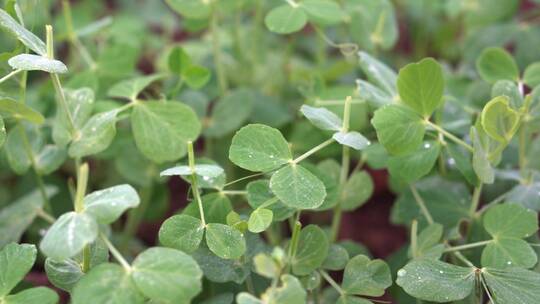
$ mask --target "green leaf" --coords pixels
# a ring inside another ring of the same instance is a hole
[[[132,274],[133,280],[140,291],[147,297],[154,300],[164,301],[173,303],[184,302],[188,302],[200,292],[202,288],[202,272],[194,259],[189,255],[177,250],[163,247],[154,247],[146,250],[137,256],[133,263],[133,270]]]
[[[521,205],[526,208],[531,209],[535,211],[540,211],[540,196],[537,194],[540,193],[540,181],[535,183],[525,184],[519,184],[510,190],[506,195],[506,201],[517,204]]]
[[[373,57],[365,52],[361,51],[358,53],[359,57],[359,64],[361,69],[367,76],[370,82],[375,84],[383,91],[390,96],[390,100],[396,99],[397,95],[397,76],[396,72],[389,67],[384,63]]]
[[[406,107],[397,105],[388,105],[382,107],[375,112],[372,123],[376,130],[378,139],[391,154],[407,154],[415,151],[421,146],[425,132],[425,124],[421,117],[412,110]]]
[[[357,79],[356,83],[358,88],[357,92],[358,92],[359,97],[368,102],[369,105],[376,109],[385,105],[393,103],[394,97],[380,88],[366,81],[359,79]]]
[[[470,295],[475,285],[475,268],[457,266],[436,260],[428,259],[418,259],[410,262],[403,268],[398,271],[397,284],[403,288],[408,294],[421,300],[437,302],[449,302],[461,300]]]
[[[37,251],[35,245],[10,243],[2,248],[0,252],[0,267],[1,271],[0,280],[0,298],[8,294],[25,276],[31,269],[36,259]]]
[[[242,284],[250,273],[251,271],[249,264],[240,263],[238,260],[224,259],[221,258],[212,253],[205,245],[201,245],[199,249],[195,251],[192,255],[203,270],[205,278],[212,282],[222,283],[227,282],[234,282],[238,284]],[[215,270],[219,268],[219,272]]]
[[[187,215],[174,215],[163,222],[159,231],[159,237],[160,243],[167,247],[169,247],[189,253],[194,252],[199,246],[202,240],[204,233],[204,227],[200,219]]]
[[[253,112],[254,100],[255,96],[252,91],[245,89],[237,89],[226,95],[217,102],[212,110],[212,114],[208,121],[207,127],[204,131],[204,135],[211,137],[221,137],[232,132],[242,126],[244,122],[248,119]]]
[[[3,300],[2,304],[55,304],[59,302],[59,298],[56,292],[51,289],[44,287],[36,287],[32,288],[26,289],[16,294],[7,296]]]
[[[10,167],[15,173],[21,175],[27,172],[31,165],[31,161],[26,150],[25,144],[22,134],[24,131],[28,137],[32,136],[34,140],[30,138],[32,149],[33,151],[40,145],[41,139],[34,133],[35,129],[31,129],[22,124],[17,124],[9,130],[5,144],[5,153]]]
[[[187,68],[183,74],[186,83],[190,88],[195,89],[199,89],[205,86],[211,78],[211,74],[210,70],[203,66],[196,65],[192,65]]]
[[[62,215],[49,229],[40,243],[40,250],[47,256],[57,261],[61,261],[74,256],[80,252],[85,246],[91,243],[96,239],[98,232],[98,225],[94,218],[85,213],[68,212]]]
[[[291,304],[306,303],[307,294],[302,285],[298,279],[291,275],[286,274],[281,277],[282,286],[274,289],[270,288],[260,297],[263,299],[263,303],[282,304]]]
[[[44,123],[45,119],[42,114],[34,110],[28,106],[22,103],[7,97],[0,98],[0,112],[4,118],[12,117],[16,119],[22,119],[31,122],[35,124],[40,124]],[[4,135],[5,133],[5,127],[4,129]]]
[[[324,25],[331,25],[336,24],[343,20],[346,15],[341,8],[336,2],[327,0],[305,0],[300,3],[301,6],[309,16],[310,21],[317,23],[320,23]]]
[[[496,239],[501,237],[518,238],[525,238],[530,236],[538,230],[538,223],[537,214],[533,211],[516,204],[501,204],[489,208],[484,215],[483,222],[484,227],[491,236]]]
[[[525,241],[520,239],[514,238],[498,237],[487,245],[482,252],[481,261],[483,267],[492,267],[500,269],[508,267],[515,267],[530,268],[537,264],[537,254],[529,244]]]
[[[33,71],[37,70],[44,71],[50,73],[54,73],[61,74],[69,72],[66,66],[63,62],[57,60],[48,58],[44,56],[40,56],[31,54],[19,54],[9,59],[8,63],[13,69],[18,70]]]
[[[128,209],[137,207],[140,202],[139,196],[133,187],[126,184],[116,186],[93,192],[85,196],[83,201],[84,207],[84,212],[92,216],[101,224],[109,224],[115,221]]]
[[[540,62],[535,62],[528,66],[525,70],[523,77],[523,81],[525,84],[531,88],[533,88],[540,84]]]
[[[272,175],[269,186],[273,193],[287,206],[298,209],[312,209],[316,208],[322,204],[326,195],[325,185],[314,175],[310,171],[299,165],[293,164],[284,167]]]
[[[219,257],[226,259],[237,259],[245,253],[246,249],[246,243],[243,234],[236,229],[226,225],[215,223],[208,223],[206,229],[206,242],[210,250]]]
[[[259,233],[265,231],[269,227],[272,222],[273,214],[271,210],[263,208],[256,208],[250,215],[248,222],[248,228],[250,232]]]
[[[482,79],[490,83],[494,83],[499,80],[505,80],[518,81],[519,77],[519,69],[513,57],[504,49],[496,47],[492,47],[484,50],[476,62],[476,67]]]
[[[273,9],[266,15],[265,20],[266,27],[272,32],[280,34],[288,34],[299,31],[306,25],[307,21],[307,16],[303,9],[298,6],[294,7],[288,4],[279,6]]]
[[[347,211],[351,211],[356,209],[365,204],[372,195],[374,190],[374,184],[371,177],[367,172],[363,170],[354,174],[355,175],[350,176],[343,188],[341,196],[341,205],[342,210]]]
[[[204,19],[209,17],[211,12],[211,3],[206,1],[200,0],[166,0],[165,2],[176,12],[183,16],[187,18],[198,19]]]
[[[416,63],[412,63],[407,65],[400,70],[397,81],[397,85],[400,97],[403,103],[409,106],[424,117],[429,118],[434,111],[442,104],[442,100],[444,89],[444,79],[442,69],[438,63],[433,58],[426,58]]]
[[[336,244],[332,244],[329,249],[327,256],[322,265],[324,269],[336,271],[344,269],[346,265],[349,260],[349,254],[347,250],[343,246]]]
[[[350,13],[350,34],[355,41],[364,49],[376,51],[378,49],[388,50],[394,46],[398,39],[399,31],[394,9],[392,2],[387,0],[380,0],[378,1],[346,1],[345,6],[346,11]]]
[[[174,161],[184,156],[187,152],[187,141],[192,141],[198,137],[201,129],[200,123],[194,111],[188,106],[178,102],[166,102],[151,101],[147,102],[138,102],[134,107],[131,117],[134,138],[137,146],[144,156],[155,162]]]
[[[236,303],[241,304],[263,304],[265,303],[261,300],[260,300],[254,296],[246,292],[241,292],[237,294],[236,299]]]
[[[540,294],[537,292],[540,287],[540,273],[515,267],[501,270],[499,269],[487,268],[483,270],[482,275],[485,282],[489,289],[495,303],[539,303],[540,299]]]
[[[519,126],[520,116],[518,112],[509,107],[509,98],[505,96],[499,96],[488,102],[484,107],[481,114],[481,124],[487,134],[497,141],[506,143],[510,141],[517,130]]]
[[[106,263],[98,266],[82,277],[79,282],[74,288],[72,294],[72,298],[73,304],[92,304],[99,303],[122,304],[127,303],[140,304],[145,303],[143,295],[138,291],[130,274],[120,266],[116,264]]]
[[[19,242],[22,235],[35,219],[39,210],[43,207],[43,201],[40,192],[37,188],[24,196],[14,201],[14,202],[0,210],[0,231],[3,231],[0,235],[0,248],[11,242]],[[48,198],[52,197],[58,192],[56,187],[52,186],[45,186],[45,192]]]
[[[287,142],[279,130],[260,124],[250,124],[240,129],[233,137],[229,152],[229,159],[238,166],[251,171],[266,171],[278,168],[282,165],[288,163],[292,158]]]
[[[448,143],[447,141],[445,148],[456,167],[470,184],[474,186],[477,186],[479,182],[472,165],[472,157],[471,153],[462,148],[456,144]]]
[[[332,138],[341,144],[352,148],[356,150],[362,150],[364,149],[371,144],[371,142],[361,134],[358,132],[354,131],[350,131],[346,133],[342,132],[337,132],[333,134]]]
[[[420,149],[411,154],[394,156],[390,157],[388,161],[388,168],[391,175],[399,178],[408,183],[410,183],[418,180],[430,172],[438,159],[440,151],[440,145],[438,142],[426,141]]]
[[[107,95],[111,97],[124,98],[132,101],[136,100],[138,95],[142,91],[153,82],[163,78],[163,75],[157,74],[152,75],[137,77],[132,79],[124,80],[114,85],[108,90]]]
[[[213,178],[218,176],[224,173],[224,169],[219,166],[215,165],[200,164],[194,165],[194,173],[204,178],[204,177],[209,178]],[[191,176],[193,172],[189,166],[181,165],[183,166],[178,166],[167,169],[161,172],[159,176],[172,176],[176,175],[181,176]]]
[[[491,97],[493,98],[501,96],[505,96],[509,98],[511,108],[518,109],[523,105],[523,98],[520,91],[518,85],[514,82],[507,80],[500,80],[495,83],[492,87],[491,93]]]
[[[472,164],[474,171],[478,177],[483,183],[490,184],[494,182],[495,175],[494,170],[489,161],[488,156],[477,130],[474,126],[471,129],[471,136],[472,138],[474,151],[473,152]]]
[[[438,253],[438,250],[433,248],[437,245],[440,244],[443,233],[443,226],[437,223],[433,223],[428,226],[421,231],[417,238],[416,251],[412,253],[412,247],[409,248],[409,253],[413,258],[426,257],[430,258],[439,259],[441,255],[437,254],[433,255],[434,253]]]
[[[218,223],[225,224],[227,223],[226,219],[228,214],[233,210],[231,203],[228,197],[220,193],[211,193],[204,195],[201,198],[206,221],[212,223]],[[196,201],[192,201],[181,213],[187,215],[200,219],[200,213],[198,205]]]
[[[70,292],[79,281],[85,274],[82,270],[80,263],[72,259],[67,259],[63,261],[55,261],[49,258],[47,258],[44,265],[48,280],[56,287],[66,291]]]
[[[27,30],[14,19],[5,11],[0,9],[0,27],[1,27],[15,37],[20,41],[27,47],[36,53],[42,56],[46,56],[47,52],[45,43],[39,38],[29,31]]]
[[[336,303],[337,304],[372,304],[374,303],[366,299],[358,297],[343,295],[342,297],[341,295]]]
[[[308,225],[301,230],[298,242],[298,245],[296,253],[292,260],[292,269],[294,274],[299,275],[307,275],[322,265],[328,255],[329,243],[326,234],[322,229],[315,225]]]
[[[66,150],[55,145],[48,144],[44,146],[34,158],[35,162],[35,167],[36,171],[42,175],[46,175],[50,174],[58,169],[63,164],[67,157],[67,153]]]
[[[380,296],[384,294],[384,290],[392,284],[392,280],[389,267],[385,262],[379,259],[371,260],[366,256],[362,255],[358,255],[351,259],[347,264],[344,273],[342,287],[345,292],[349,294],[372,296]]]
[[[188,53],[181,47],[175,45],[169,54],[168,59],[168,67],[170,71],[179,75],[183,74],[187,69],[187,68],[191,66],[191,59]]]
[[[301,105],[300,111],[310,122],[318,128],[323,130],[340,131],[342,128],[343,123],[341,119],[334,113],[325,108],[321,107],[313,107],[306,105]]]
[[[119,110],[115,109],[110,111],[99,113],[91,117],[73,140],[69,147],[68,154],[73,158],[81,158],[90,155],[96,154],[105,150],[112,142],[116,134],[116,123]]]
[[[67,105],[72,117],[74,124],[76,130],[81,130],[93,112],[94,102],[94,92],[88,88],[83,88],[76,90],[64,90],[64,93]],[[63,109],[59,108],[57,111],[55,120],[53,124],[53,139],[56,144],[62,147],[68,144],[72,139],[68,117]]]
[[[257,180],[249,183],[246,188],[247,192],[247,196],[248,204],[254,209],[259,208],[262,204],[275,197],[269,187],[269,180]],[[282,202],[278,200],[278,201],[265,208],[273,212],[273,221],[282,221],[290,217],[296,210],[287,206]]]
[[[255,272],[265,277],[270,278],[277,278],[280,273],[280,267],[276,261],[273,257],[269,255],[264,253],[260,253],[255,256],[253,260],[254,260]]]

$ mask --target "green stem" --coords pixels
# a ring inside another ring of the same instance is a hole
[[[298,245],[300,231],[301,231],[302,224],[297,220],[296,219],[294,226],[292,234],[288,253],[289,261],[293,260],[296,254]]]
[[[130,265],[122,255],[115,247],[106,236],[102,233],[100,233],[100,238],[104,241],[108,248],[111,253],[115,258],[124,268],[127,272],[131,272],[131,267]]]
[[[0,83],[2,83],[7,80],[14,76],[23,71],[24,70],[15,70],[11,72],[5,76],[1,78],[0,79]]]
[[[470,217],[474,217],[478,208],[480,202],[480,198],[483,184],[480,184],[480,185],[474,188],[471,204],[471,206],[469,212]]]
[[[219,192],[224,195],[245,195],[243,196],[247,195],[247,191],[237,190],[223,190]]]
[[[417,220],[413,220],[412,222],[411,229],[411,247],[413,255],[413,257],[417,258],[418,248],[417,236],[418,234],[418,222]]]
[[[485,241],[481,241],[458,246],[449,247],[444,250],[444,252],[451,252],[464,250],[484,246],[494,241],[492,240],[489,240]]]
[[[153,188],[151,183],[150,185],[141,189],[141,203],[138,208],[133,209],[129,211],[122,235],[122,240],[119,247],[121,252],[125,252],[129,247],[130,241],[133,235],[135,235],[137,229],[149,205],[152,196]]]
[[[206,227],[206,223],[202,201],[198,187],[197,182],[197,177],[195,171],[195,158],[194,154],[193,143],[192,141],[188,141],[188,156],[189,166],[191,170],[192,174],[191,175],[191,182],[192,190],[193,192],[198,205],[201,219],[203,227]]]
[[[50,224],[53,224],[56,220],[57,219],[42,209],[37,209],[37,216],[41,218]]]
[[[334,142],[334,140],[335,139],[331,138],[327,140],[311,149],[293,160],[292,159],[292,163],[296,164],[307,158],[313,154],[324,148]]]
[[[62,108],[68,119],[68,123],[70,128],[71,134],[73,136],[76,129],[75,126],[74,120],[69,109],[65,96],[64,92],[61,85],[60,80],[57,74],[51,73],[51,77],[58,99],[61,108]],[[52,26],[50,25],[46,25],[46,31],[47,51],[47,55],[50,59],[54,59],[53,31]]]
[[[77,185],[74,203],[74,207],[75,211],[80,213],[84,211],[84,207],[83,200],[86,192],[88,180],[88,163],[84,163],[78,167],[77,181]]]
[[[64,17],[66,25],[68,38],[71,43],[78,51],[83,59],[87,64],[91,70],[96,70],[97,66],[95,62],[92,58],[89,52],[79,39],[74,30],[70,4],[68,0],[62,0],[62,5]]]
[[[222,60],[221,52],[220,39],[218,29],[219,25],[218,24],[218,16],[215,5],[214,3],[212,7],[211,22],[210,27],[212,39],[212,47],[215,67],[218,81],[221,93],[223,94],[228,90],[228,85],[223,65]]]
[[[433,218],[430,213],[426,206],[424,201],[417,191],[416,187],[414,185],[410,184],[409,186],[412,193],[415,199],[415,200],[424,216],[429,224],[433,224],[434,222]]]
[[[457,137],[444,129],[436,124],[433,123],[427,120],[426,119],[426,124],[445,136],[456,143],[462,146],[471,152],[475,151],[474,150],[473,147]]]
[[[90,269],[91,254],[90,247],[91,246],[87,245],[83,248],[83,256],[82,271],[85,273],[87,273]]]
[[[319,270],[319,272],[324,279],[341,295],[345,295],[346,294],[345,292],[336,281],[331,278],[331,277],[327,272],[323,270]]]
[[[522,120],[522,124],[519,131],[519,153],[519,164],[520,172],[522,177],[525,177],[525,173],[527,168],[527,160],[526,156],[527,148],[527,122],[526,120]]]

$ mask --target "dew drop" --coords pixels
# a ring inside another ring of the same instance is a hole
[[[407,274],[406,270],[402,269],[400,269],[397,273],[397,274],[399,277],[403,277]]]
[[[509,261],[508,260],[507,265],[511,265],[512,263],[513,262]]]
[[[430,143],[426,143],[428,142],[424,143],[424,147],[425,149],[429,149],[431,147]]]
[[[439,273],[442,274],[445,272],[441,270],[440,269]]]

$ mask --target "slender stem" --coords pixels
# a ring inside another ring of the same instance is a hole
[[[470,267],[475,267],[473,263],[470,261],[458,251],[454,251],[456,252],[451,252],[451,253],[465,264]]]
[[[62,0],[63,13],[66,25],[68,38],[72,45],[76,48],[83,59],[90,68],[92,70],[96,70],[97,66],[95,62],[92,58],[89,52],[79,39],[74,29],[73,25],[73,21],[70,4],[69,0]]]
[[[218,30],[219,30],[217,9],[214,3],[212,9],[211,22],[210,27],[212,38],[212,47],[215,67],[218,81],[220,89],[222,94],[226,92],[228,88],[228,84],[223,65],[222,61],[220,39]]]
[[[417,220],[413,220],[412,222],[411,229],[411,247],[413,255],[413,257],[417,257],[418,249],[417,235],[418,231],[418,222]]]
[[[219,192],[224,195],[247,195],[247,191],[237,190],[223,190]]]
[[[331,277],[327,272],[323,270],[319,270],[319,272],[324,279],[341,295],[344,295],[345,293],[338,283],[334,280]]]
[[[343,122],[342,129],[343,132],[348,132],[350,123],[350,117],[351,107],[352,97],[350,96],[348,96],[345,101],[344,106]]]
[[[416,187],[414,185],[410,184],[409,186],[412,193],[414,197],[416,202],[421,210],[422,213],[426,219],[429,224],[433,224],[434,222],[433,218],[430,213],[426,206],[424,201],[417,191]]]
[[[82,270],[85,274],[86,273],[90,270],[91,252],[90,247],[91,246],[87,245],[83,248],[83,257]]]
[[[496,303],[493,298],[490,291],[485,282],[483,275],[482,274],[480,278],[481,280],[482,286],[483,286],[486,293],[487,294],[490,301],[490,303],[494,304]]]
[[[271,172],[271,171],[267,172],[262,172],[246,176],[243,177],[232,181],[225,184],[224,187],[226,187],[237,183],[244,180],[253,178],[264,175],[265,174]]]
[[[478,208],[480,202],[480,198],[483,184],[480,184],[480,185],[474,188],[471,204],[471,206],[469,212],[470,217],[474,217],[475,214]]]
[[[334,142],[334,140],[335,139],[331,138],[327,140],[311,149],[293,160],[291,162],[296,164],[307,158],[313,154],[324,148]]]
[[[527,149],[527,121],[525,120],[521,120],[522,124],[519,131],[519,146],[518,150],[519,156],[519,167],[522,178],[523,177],[525,176],[525,172],[527,168],[527,159],[526,155]]]
[[[75,198],[74,203],[74,208],[76,212],[81,212],[85,209],[84,208],[83,200],[86,192],[88,180],[88,165],[87,163],[83,163],[78,169],[77,180],[77,185]]]
[[[295,222],[290,242],[288,255],[289,257],[289,261],[292,261],[296,255],[299,237],[300,232],[302,225],[298,220]]]
[[[102,233],[100,233],[100,238],[104,241],[108,248],[111,253],[115,258],[124,268],[127,272],[131,272],[131,267],[130,265],[122,255],[115,247],[106,236]]]
[[[69,126],[71,130],[72,136],[76,129],[73,118],[72,116],[67,103],[64,92],[61,85],[60,80],[57,74],[51,73],[51,77],[60,105],[67,117]],[[47,55],[50,59],[54,59],[53,31],[52,26],[46,24],[46,31],[47,51]]]
[[[300,5],[297,3],[293,0],[286,0],[287,3],[294,8],[296,8]]]
[[[195,171],[195,160],[193,147],[193,143],[192,141],[188,141],[188,156],[189,166],[191,170],[192,174],[191,175],[191,182],[192,190],[193,192],[198,205],[201,219],[203,227],[206,227],[206,223],[202,201],[198,187],[197,182],[197,177]]]
[[[443,251],[446,252],[451,252],[464,250],[479,247],[484,246],[494,241],[492,240],[487,240],[485,241],[481,241],[467,244],[458,246],[450,247],[447,248]]]
[[[37,216],[41,218],[50,224],[53,224],[56,220],[57,219],[42,209],[37,209]]]
[[[19,69],[15,70],[11,72],[5,76],[1,78],[0,79],[0,83],[2,83],[7,80],[11,78],[13,76],[14,76],[23,71],[24,70],[17,70]]]
[[[426,120],[426,124],[442,134],[451,140],[458,144],[462,146],[471,152],[475,151],[474,150],[473,147],[465,142],[436,124]]]

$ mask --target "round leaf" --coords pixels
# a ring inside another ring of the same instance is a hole
[[[429,173],[438,159],[440,151],[440,144],[437,142],[424,142],[424,145],[418,150],[411,154],[394,156],[390,157],[388,161],[388,168],[392,177],[397,177],[409,183],[416,181]]]
[[[301,230],[298,242],[297,252],[292,261],[292,268],[294,273],[298,275],[307,275],[316,269],[320,267],[327,257],[329,247],[329,243],[326,234],[322,229],[315,225],[308,225]]]
[[[226,259],[236,259],[242,256],[246,250],[246,243],[243,234],[236,229],[226,225],[215,223],[209,223],[206,228],[206,242],[210,250],[219,257]]]
[[[159,231],[159,242],[165,246],[180,250],[189,253],[195,251],[199,246],[202,240],[204,233],[204,228],[201,221],[197,218],[186,215],[176,215],[167,219],[162,225]]]
[[[523,240],[515,238],[507,238],[501,237],[494,240],[485,247],[482,253],[481,262],[483,267],[491,267],[501,269],[508,267],[515,267],[530,268],[537,264],[537,254],[528,243]]]
[[[316,208],[322,204],[326,195],[325,185],[314,175],[310,171],[299,165],[293,164],[284,167],[272,175],[269,186],[273,193],[287,206],[298,209],[312,209]]]
[[[413,109],[424,117],[430,117],[434,110],[442,104],[442,99],[444,88],[444,79],[441,66],[433,58],[426,58],[417,63],[412,63],[407,65],[400,70],[397,81],[397,86],[402,102]]]
[[[2,113],[4,118],[12,117],[18,119],[22,119],[31,122],[35,124],[42,124],[45,120],[41,113],[38,112],[26,105],[13,99],[4,97],[0,99],[0,113]],[[2,122],[1,127],[5,137],[5,129]]]
[[[517,81],[519,78],[519,69],[513,57],[504,49],[495,47],[491,48],[488,48],[483,51],[476,62],[476,67],[481,77],[486,81],[490,83],[494,83],[499,80],[506,80]]]
[[[248,228],[250,232],[259,233],[265,231],[269,227],[272,222],[273,214],[271,210],[266,209],[262,208],[258,208],[253,211],[250,216],[248,222]]]
[[[374,189],[374,184],[370,175],[365,171],[360,171],[351,176],[347,181],[343,189],[341,200],[341,208],[345,211],[351,211],[361,206],[366,203],[373,193]]]
[[[292,158],[287,142],[279,130],[260,124],[250,124],[239,130],[233,137],[229,152],[229,157],[232,162],[245,169],[252,171],[266,171],[278,168],[282,165],[288,163]]]
[[[337,142],[341,144],[352,148],[356,150],[362,150],[364,149],[371,144],[370,141],[361,134],[355,131],[351,131],[346,133],[342,132],[338,132],[333,134],[333,139],[337,141]]]
[[[485,214],[483,220],[484,227],[489,234],[495,238],[503,237],[518,238],[527,238],[538,230],[538,223],[537,214],[533,211],[516,204],[502,204],[490,208]]]
[[[25,276],[31,269],[36,259],[37,251],[35,245],[11,243],[3,247],[3,248],[0,252],[0,268],[2,272],[0,276],[0,298],[8,294]]]
[[[20,70],[32,71],[37,70],[44,71],[50,73],[56,73],[58,74],[67,73],[68,69],[64,63],[58,60],[47,58],[47,57],[30,54],[19,54],[9,59],[8,63],[13,69]]]
[[[272,32],[280,34],[288,34],[299,31],[304,27],[307,22],[307,16],[305,12],[298,6],[294,7],[290,5],[286,4],[275,8],[270,11],[265,18],[265,23],[268,29]]]
[[[153,247],[139,254],[133,263],[133,269],[132,274],[133,280],[138,289],[147,297],[154,300],[164,301],[173,303],[184,302],[188,302],[200,292],[202,288],[202,271],[192,257],[180,251],[174,249],[159,247]]]
[[[92,216],[100,223],[105,224],[109,224],[117,220],[122,214],[126,210],[130,208],[134,208],[138,206],[140,202],[139,196],[138,195],[134,188],[129,185],[124,184],[93,192],[85,196],[83,202],[85,208],[84,212]]]
[[[343,123],[341,119],[334,113],[325,108],[321,108],[313,107],[306,105],[301,105],[300,111],[312,124],[319,128],[323,130],[340,131],[342,128]]]
[[[349,260],[345,268],[342,286],[343,290],[350,294],[373,296],[380,296],[384,294],[384,290],[392,284],[392,280],[389,267],[384,261],[378,259],[376,260],[371,260],[367,257],[363,255],[359,255]]]
[[[504,96],[499,96],[488,102],[484,107],[481,114],[481,124],[487,134],[494,139],[501,142],[509,142],[517,130],[519,126],[520,117],[519,113],[510,107],[508,97]]]

